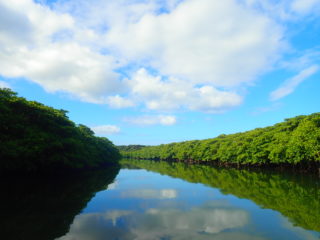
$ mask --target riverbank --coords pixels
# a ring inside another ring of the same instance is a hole
[[[224,168],[229,169],[235,169],[242,170],[240,169],[249,170],[267,170],[281,172],[293,172],[306,174],[306,173],[314,175],[318,175],[320,179],[320,162],[310,162],[306,164],[302,162],[294,165],[289,163],[275,164],[270,163],[268,164],[239,164],[227,162],[213,161],[205,161],[183,160],[174,159],[168,160],[155,159],[135,158],[125,158],[128,162],[133,161],[149,161],[156,162],[179,163],[183,163],[189,165],[194,165],[207,166]]]
[[[29,101],[24,98],[17,96],[17,94],[9,89],[0,88],[0,172],[10,171],[23,172],[55,171],[89,169],[93,169],[104,166],[117,165],[120,158],[119,150],[107,138],[95,136],[93,131],[87,126],[80,124],[76,124],[68,118],[67,111],[50,107],[34,101]]]
[[[291,168],[303,171],[319,172],[320,164],[320,112],[309,115],[295,117],[265,128],[259,128],[246,132],[231,134],[227,135],[223,134],[211,139],[189,141],[158,145],[159,146],[139,146],[139,148],[130,148],[130,146],[120,146],[118,147],[122,156],[126,158],[137,159],[146,159],[172,161],[181,161],[190,163],[205,164],[213,164],[226,166],[247,167],[286,168]]]

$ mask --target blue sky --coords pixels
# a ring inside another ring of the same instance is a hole
[[[210,138],[218,135],[244,131],[277,123],[288,117],[319,112],[320,72],[320,0],[227,0],[223,1],[205,0],[59,0],[52,1],[40,0],[0,0],[0,87],[9,87],[28,99],[38,101],[56,108],[68,110],[70,119],[90,127],[100,136],[106,136],[116,144],[158,144],[179,141]]]

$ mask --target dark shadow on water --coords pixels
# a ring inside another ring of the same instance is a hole
[[[109,184],[112,183],[119,171],[119,167],[112,167],[102,170],[98,170],[79,173],[68,173],[67,175],[33,176],[0,176],[0,187],[1,191],[0,204],[0,238],[8,240],[51,240],[59,237],[67,233],[72,222],[75,216],[81,212],[96,192],[106,189]]]

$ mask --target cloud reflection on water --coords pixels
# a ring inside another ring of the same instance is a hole
[[[172,199],[176,198],[178,194],[176,190],[174,189],[158,189],[160,190],[154,189],[133,189],[135,190],[130,190],[124,191],[121,193],[121,197],[127,198],[131,198],[150,199]]]
[[[215,239],[249,239],[260,240],[261,238],[246,234],[240,229],[249,224],[249,214],[244,210],[225,206],[219,207],[214,202],[191,208],[187,210],[175,208],[150,208],[142,212],[119,210],[113,210],[102,213],[93,213],[78,215],[71,226],[69,233],[58,240],[71,240],[75,239],[80,240],[99,240],[118,239],[127,240],[131,239],[148,240],[173,239],[212,239],[213,235]]]

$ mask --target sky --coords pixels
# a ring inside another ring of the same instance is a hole
[[[270,126],[287,118],[319,112],[320,94],[320,0],[123,0],[0,0],[0,87],[10,88],[26,99],[38,101],[55,108],[67,110],[69,118],[76,123],[87,125],[99,136],[107,137],[117,145],[139,144],[152,145],[189,140],[212,138],[219,135],[245,131],[260,127]]]

